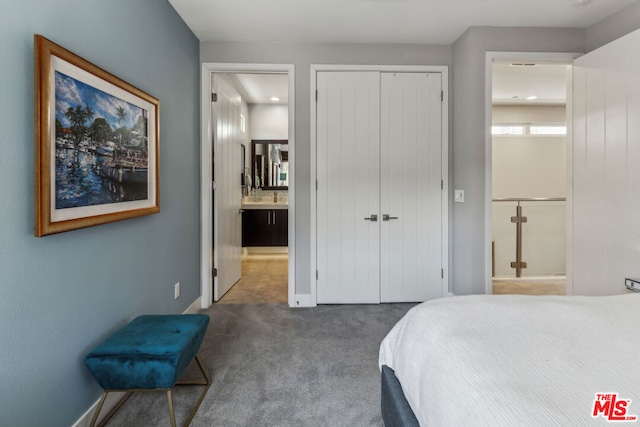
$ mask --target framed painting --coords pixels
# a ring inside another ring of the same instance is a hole
[[[40,35],[35,35],[35,233],[36,237],[152,214],[159,212],[159,136],[158,132],[159,106],[158,100]]]

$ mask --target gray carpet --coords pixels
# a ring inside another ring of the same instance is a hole
[[[204,311],[212,319],[199,354],[205,369],[211,376],[212,384],[191,426],[383,426],[380,411],[380,375],[377,365],[379,344],[390,329],[414,304],[342,305],[292,309],[283,304],[221,304]],[[169,426],[169,419],[166,398],[163,393],[134,393],[107,426]],[[174,396],[177,424],[183,425],[202,388],[194,387],[176,387]],[[198,378],[197,368],[194,362],[183,375],[183,379]]]

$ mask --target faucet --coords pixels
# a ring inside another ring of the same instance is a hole
[[[277,203],[278,201],[278,194],[275,190],[274,192],[274,200],[273,198],[274,203]]]

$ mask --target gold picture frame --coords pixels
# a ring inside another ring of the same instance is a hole
[[[34,38],[35,80],[35,237],[43,236],[151,214],[159,213],[159,100],[153,97],[36,33]]]

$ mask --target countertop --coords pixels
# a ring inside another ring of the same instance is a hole
[[[258,202],[251,200],[243,199],[241,205],[241,209],[266,210],[273,209],[277,209],[288,210],[288,201],[279,201],[275,203],[271,200],[263,200]]]

